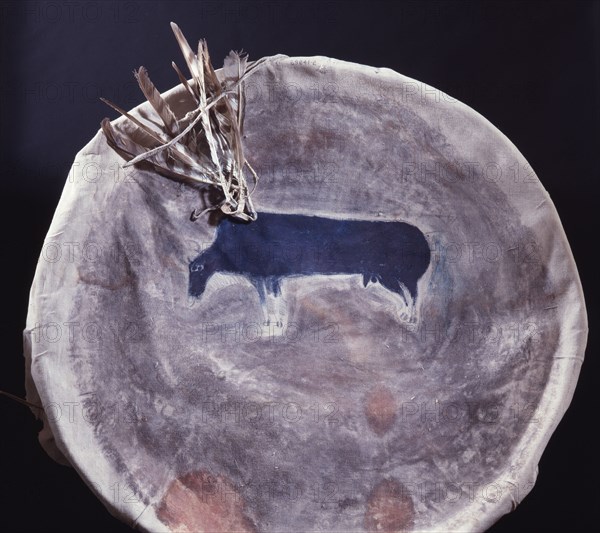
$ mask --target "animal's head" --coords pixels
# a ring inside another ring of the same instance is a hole
[[[190,272],[189,281],[189,295],[196,297],[200,297],[204,292],[208,281],[216,269],[216,261],[209,251],[203,252],[191,262],[189,268]]]

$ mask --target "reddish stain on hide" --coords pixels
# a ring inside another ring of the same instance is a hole
[[[369,391],[365,399],[365,414],[369,425],[372,431],[378,436],[382,436],[389,431],[395,422],[397,409],[396,403],[392,394],[388,388],[384,386],[377,386]]]
[[[225,476],[214,476],[205,471],[196,471],[184,475],[171,482],[156,510],[157,517],[172,531],[184,533],[210,532],[245,533],[256,533],[257,529],[253,522],[245,515],[245,502],[230,481]]]
[[[387,533],[397,533],[410,531],[414,525],[415,511],[412,498],[406,487],[394,479],[385,479],[378,484],[373,490],[368,498],[365,516],[365,527],[368,532]]]

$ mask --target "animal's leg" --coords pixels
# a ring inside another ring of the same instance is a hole
[[[269,295],[270,306],[269,313],[269,325],[274,325],[274,334],[278,335],[282,333],[283,327],[283,316],[281,312],[281,294],[280,279],[275,276],[268,278],[267,287],[267,292]]]
[[[266,284],[267,292],[275,296],[279,296],[281,292],[280,287],[280,279],[274,276],[271,276],[266,279]]]
[[[397,317],[404,322],[412,323],[416,322],[415,303],[410,291],[400,279],[394,276],[386,276],[381,279],[382,285],[394,294],[394,299],[398,304],[395,306]]]
[[[275,325],[277,329],[281,329],[282,323],[275,310],[276,300],[279,300],[276,296],[280,294],[279,279],[272,277],[266,278],[253,278],[252,282],[258,293],[263,315],[263,325],[269,327]]]
[[[363,280],[363,286],[366,287],[370,281],[372,283],[381,282],[381,280],[379,276],[373,273],[365,272],[362,274]]]
[[[265,278],[252,278],[251,282],[256,289],[258,294],[263,316],[264,325],[269,325],[270,314],[269,313],[269,306],[267,298],[267,286]]]
[[[283,333],[284,326],[286,327],[289,325],[286,323],[288,316],[287,302],[283,297],[281,291],[281,280],[277,279],[276,283],[275,292],[276,296],[275,300],[276,306],[276,313],[278,320],[277,324]]]

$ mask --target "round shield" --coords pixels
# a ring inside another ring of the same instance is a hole
[[[24,341],[29,371],[28,400],[44,405],[43,444],[53,457],[71,464],[112,513],[139,529],[154,531],[405,531],[482,530],[515,507],[533,487],[540,454],[570,401],[582,361],[587,332],[586,313],[575,263],[552,201],[519,151],[487,119],[445,93],[395,72],[322,57],[294,57],[272,56],[244,82],[243,153],[258,178],[255,188],[248,167],[244,171],[256,220],[243,220],[218,209],[202,214],[202,210],[224,200],[213,189],[167,176],[147,164],[126,166],[102,130],[77,154],[45,242],[33,285]],[[196,106],[183,83],[162,95],[178,121]],[[161,116],[146,102],[129,113],[143,124],[159,124]],[[111,127],[135,137],[131,120],[121,116]]]

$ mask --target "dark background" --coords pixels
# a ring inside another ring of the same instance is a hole
[[[511,531],[588,531],[597,523],[598,488],[595,431],[598,422],[596,394],[598,365],[594,359],[597,342],[597,275],[595,263],[597,197],[600,111],[600,4],[596,2],[334,2],[322,2],[60,1],[47,2],[1,2],[0,122],[2,263],[4,284],[0,388],[24,397],[21,333],[25,324],[29,290],[41,247],[71,164],[78,150],[95,134],[103,117],[116,115],[97,99],[101,94],[129,109],[142,101],[131,70],[143,64],[161,91],[178,84],[169,62],[184,64],[167,22],[175,20],[192,43],[205,36],[217,67],[230,49],[245,49],[253,59],[277,53],[302,56],[323,55],[375,66],[385,66],[440,89],[477,110],[511,139],[534,169],[554,201],[573,250],[586,295],[590,325],[588,348],[574,400],[541,459],[537,484],[515,512],[501,519],[491,530],[496,533]],[[37,442],[38,424],[28,409],[0,396],[1,425],[0,528],[5,531],[126,531],[130,530],[111,516],[72,470],[49,460]]]

